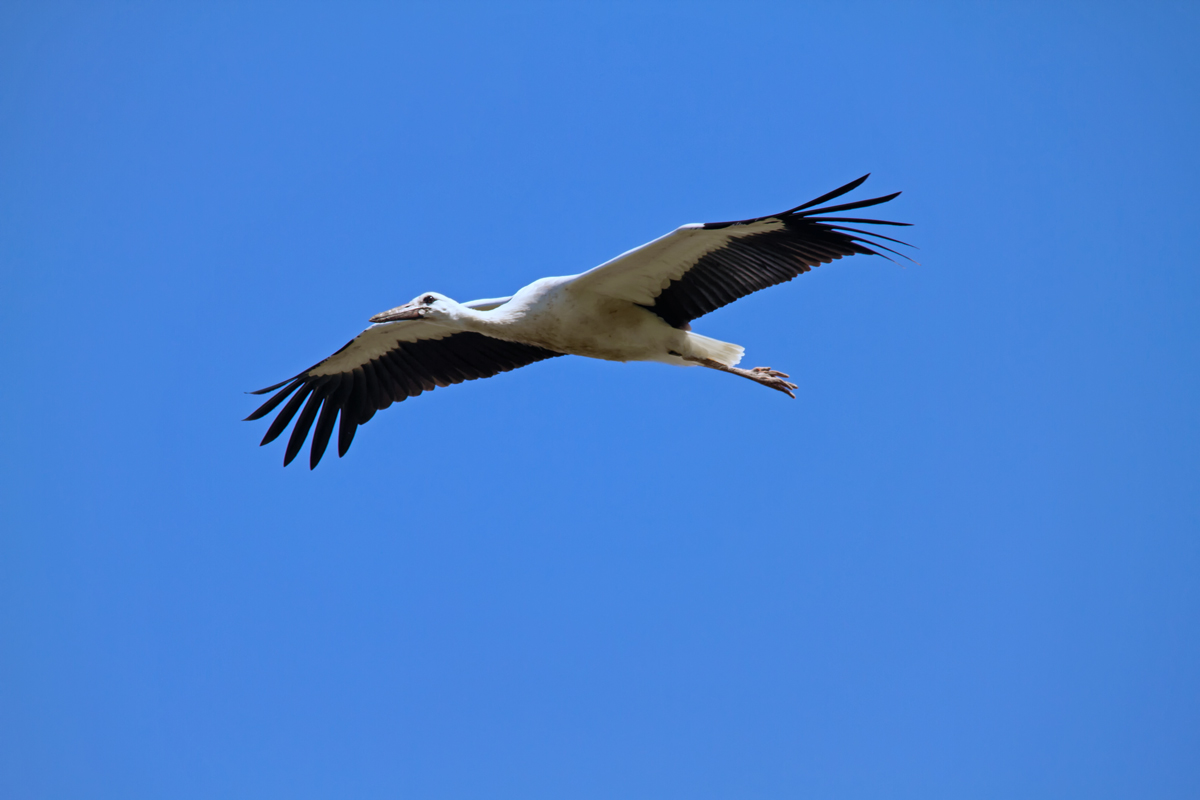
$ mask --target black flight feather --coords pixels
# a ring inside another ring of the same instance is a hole
[[[832,206],[817,207],[857,188],[867,179],[867,175],[813,200],[777,215],[732,222],[706,223],[701,227],[706,230],[726,229],[730,237],[724,244],[700,256],[679,278],[672,281],[646,307],[673,327],[682,327],[699,317],[751,293],[789,280],[817,266],[851,255],[877,255],[890,259],[882,250],[908,258],[875,239],[908,246],[905,242],[871,232],[829,223],[850,222],[867,225],[908,225],[884,220],[829,217],[823,215],[882,204],[894,199],[899,193]],[[739,231],[737,227],[772,221],[782,223],[766,229]]]

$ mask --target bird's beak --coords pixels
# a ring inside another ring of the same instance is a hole
[[[409,303],[369,317],[369,321],[373,323],[379,323],[406,320],[414,320],[423,318],[427,312],[427,309],[414,303]]]

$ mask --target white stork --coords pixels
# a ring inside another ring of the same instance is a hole
[[[852,254],[884,255],[871,248],[897,251],[855,233],[902,244],[898,240],[842,224],[907,225],[895,222],[823,215],[885,203],[900,193],[840,205],[813,208],[859,187],[868,175],[809,202],[779,214],[741,221],[688,224],[579,275],[538,279],[509,297],[459,303],[436,292],[424,293],[410,302],[369,318],[373,324],[334,354],[293,378],[252,394],[280,390],[246,419],[258,420],[291,397],[272,422],[261,443],[273,442],[300,411],[285,451],[284,466],[296,457],[315,422],[310,454],[310,469],[321,460],[339,414],[338,457],[345,455],[359,426],[390,405],[439,387],[498,374],[545,359],[568,354],[617,361],[651,361],[682,366],[701,366],[741,376],[795,398],[787,374],[768,368],[740,369],[744,348],[692,332],[689,322],[748,294],[792,279],[816,266]]]

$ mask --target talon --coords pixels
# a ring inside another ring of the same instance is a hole
[[[712,360],[693,357],[685,357],[686,359],[710,368],[716,369],[748,378],[767,387],[784,393],[796,400],[796,396],[792,390],[798,389],[798,385],[783,379],[790,377],[787,373],[783,373],[766,366],[749,369],[726,366]]]
[[[775,370],[769,367],[757,367],[750,370],[751,372],[772,377],[782,378],[786,378],[790,377],[787,373],[783,373]]]

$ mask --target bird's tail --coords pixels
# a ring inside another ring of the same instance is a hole
[[[712,359],[728,367],[736,366],[742,359],[744,352],[744,348],[738,345],[721,341],[689,331],[687,337],[693,355],[698,357]]]

